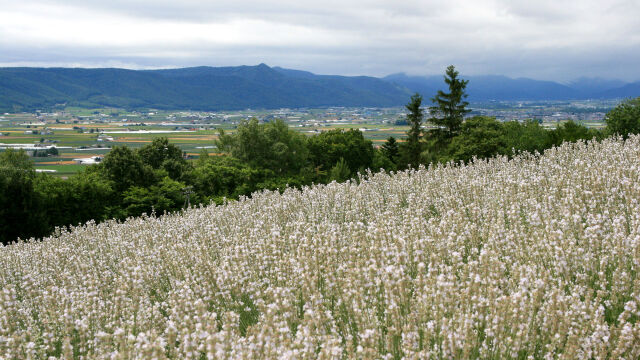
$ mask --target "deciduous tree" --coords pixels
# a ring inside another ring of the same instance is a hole
[[[640,133],[640,97],[633,99],[629,99],[623,102],[607,113],[605,117],[605,121],[607,125],[607,129],[608,133],[621,135],[626,139],[629,134],[636,134]]]
[[[307,142],[310,154],[310,158],[315,167],[319,167],[323,170],[329,171],[339,162],[341,158],[345,161],[353,176],[358,170],[364,170],[371,167],[374,154],[372,142],[364,137],[361,131],[355,129],[351,129],[347,131],[340,129],[334,129],[309,138]]]
[[[42,236],[46,230],[46,226],[42,220],[42,212],[38,195],[34,190],[35,171],[31,160],[23,150],[17,151],[8,149],[0,154],[0,243],[6,244],[14,241],[19,237]]]
[[[305,145],[306,139],[303,135],[289,128],[285,122],[279,119],[261,125],[256,118],[242,122],[235,133],[228,134],[221,130],[216,145],[219,150],[227,153],[253,167],[267,168],[279,174],[297,172],[307,164],[308,151]]]
[[[138,153],[125,146],[115,146],[105,157],[100,165],[103,172],[109,180],[113,181],[117,192],[122,193],[131,186],[149,186],[155,182],[155,175],[151,166],[143,162]]]
[[[179,162],[185,162],[182,155],[182,150],[176,145],[169,143],[169,139],[165,137],[153,138],[151,145],[150,143],[137,150],[142,161],[155,169],[159,169],[166,160],[173,160]]]

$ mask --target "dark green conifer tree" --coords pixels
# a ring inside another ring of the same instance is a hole
[[[449,92],[446,93],[441,90],[438,91],[436,96],[431,99],[434,105],[429,108],[431,116],[429,121],[436,125],[446,127],[449,136],[453,136],[460,130],[464,117],[470,110],[466,108],[469,104],[465,99],[468,95],[464,91],[469,80],[458,79],[459,72],[454,69],[456,68],[451,64],[446,71],[444,79],[449,88]]]
[[[382,146],[381,149],[383,153],[389,160],[395,164],[397,160],[399,153],[398,143],[394,137],[390,136]]]
[[[407,122],[411,128],[407,132],[407,141],[405,147],[407,164],[411,167],[417,168],[420,162],[420,156],[422,149],[420,141],[422,134],[422,124],[424,116],[424,110],[421,108],[423,97],[416,92],[411,98],[409,103],[405,106],[408,111],[407,118]]]

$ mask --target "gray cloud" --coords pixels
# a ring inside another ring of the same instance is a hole
[[[19,2],[0,0],[0,66],[119,66],[131,68],[148,68],[205,65],[215,66],[265,63],[323,73],[379,76],[402,71],[419,75],[440,74],[448,64],[455,64],[463,74],[500,74],[566,81],[581,76],[617,77],[632,80],[640,79],[640,69],[636,64],[640,59],[640,2],[588,0],[581,1],[469,0],[429,1],[407,0],[395,4],[385,0],[266,1],[124,0],[99,1],[95,0],[23,0]]]

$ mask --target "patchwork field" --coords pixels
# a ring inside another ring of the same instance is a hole
[[[246,117],[235,115],[226,116],[233,121],[219,123],[193,124],[189,121],[171,118],[177,113],[166,112],[140,118],[136,115],[131,122],[126,122],[111,120],[99,123],[81,119],[88,118],[100,119],[100,112],[110,113],[117,110],[111,109],[88,110],[69,108],[65,113],[59,116],[62,120],[50,115],[38,117],[34,114],[5,114],[0,125],[0,148],[17,144],[45,146],[56,146],[59,150],[57,155],[53,155],[43,158],[34,158],[36,170],[55,170],[55,175],[68,176],[80,170],[87,165],[71,166],[69,162],[79,158],[87,158],[106,154],[110,147],[124,145],[134,148],[140,147],[151,142],[153,138],[162,136],[166,137],[193,158],[197,158],[203,147],[211,154],[215,154],[214,142],[217,138],[218,129],[223,129],[230,134],[234,132],[238,121]],[[302,126],[297,122],[290,123],[291,127],[307,135],[311,135],[337,128],[362,128],[365,137],[372,140],[376,145],[381,145],[390,135],[399,138],[404,137],[408,127],[376,123],[362,124],[361,120],[350,123],[323,124],[319,126],[306,125]],[[258,112],[253,115],[266,115]],[[128,116],[122,113],[121,119]],[[313,116],[319,115],[312,112]]]
[[[196,208],[168,216],[135,218],[122,223],[88,224],[40,241],[31,241],[0,248],[0,358],[172,358],[426,359],[430,358],[605,359],[638,359],[640,350],[640,136],[625,141],[609,139],[602,142],[568,144],[549,150],[542,156],[522,155],[512,160],[498,158],[460,167],[441,166],[389,175],[382,173],[341,184],[336,183],[280,193],[264,192],[225,205]]]

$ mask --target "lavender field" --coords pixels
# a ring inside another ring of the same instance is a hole
[[[431,358],[598,359],[640,358],[640,137],[634,135],[627,140],[611,139],[600,142],[565,144],[540,156],[524,154],[510,160],[502,157],[461,166],[440,166],[394,174],[370,174],[354,181],[279,192],[262,192],[226,205],[197,208],[166,216],[133,218],[123,223],[87,224],[39,241],[27,241],[0,248],[0,358],[144,359],[427,359]]]

